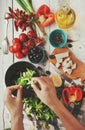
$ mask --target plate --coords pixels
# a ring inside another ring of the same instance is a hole
[[[36,72],[37,73],[33,76],[39,76],[39,73],[37,68],[32,64],[28,62],[22,61],[18,62],[17,62],[11,65],[7,70],[5,76],[5,83],[7,87],[12,86],[10,85],[15,85],[15,82],[18,78],[20,76],[20,72],[25,72],[27,68],[32,70]],[[33,92],[31,88],[30,91],[24,87],[23,86],[22,98],[28,98],[32,96],[33,96]],[[12,94],[16,95],[16,91]]]

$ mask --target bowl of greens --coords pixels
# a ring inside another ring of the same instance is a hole
[[[49,124],[50,124],[54,125],[55,121],[56,123],[55,127],[57,124],[57,117],[53,111],[44,104],[41,101],[37,96],[31,86],[31,84],[32,80],[31,80],[33,76],[40,76],[40,75],[37,68],[32,64],[28,62],[27,62],[19,61],[21,62],[17,62],[13,64],[7,69],[5,77],[5,83],[7,87],[12,86],[10,85],[18,84],[23,86],[22,97],[23,103],[25,107],[25,111],[29,118],[30,116],[32,120],[32,115],[34,115],[34,119],[36,119],[37,124],[38,122],[38,127],[40,128],[44,123],[45,128],[48,128]],[[13,94],[16,96],[16,90]]]
[[[7,70],[5,76],[5,83],[8,88],[9,86],[18,84],[23,86],[23,90],[22,97],[25,98],[26,96],[26,98],[30,96],[33,96],[32,92],[32,88],[29,93],[29,89],[27,88],[31,88],[31,81],[32,77],[37,76],[39,76],[39,73],[37,68],[32,64],[28,62],[24,61],[19,61],[21,62],[17,62],[11,65]],[[13,93],[16,95],[16,92]]]

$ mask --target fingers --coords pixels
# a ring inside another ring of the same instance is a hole
[[[31,85],[37,95],[39,94],[40,90],[36,84],[34,83]]]
[[[24,87],[20,86],[19,85],[19,89],[17,91],[17,98],[22,100],[22,88]]]
[[[17,90],[17,95],[18,97],[22,97],[22,87],[18,85],[13,85],[15,86],[11,86],[6,88],[5,97],[10,97],[15,90]]]
[[[45,83],[45,79],[44,76],[40,76],[42,77],[34,77],[32,78],[33,82],[37,82],[41,85],[43,84],[44,87]],[[43,86],[41,86],[41,87],[42,87]]]

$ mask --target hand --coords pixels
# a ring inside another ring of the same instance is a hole
[[[59,99],[57,98],[55,88],[51,79],[52,78],[50,78],[46,76],[42,76],[40,77],[36,77],[32,78],[33,81],[32,86],[35,92],[42,102],[46,104],[47,106],[52,107],[50,106],[54,105],[54,102]],[[40,90],[38,86],[40,86],[41,89]]]
[[[18,115],[19,116],[20,115],[21,117],[22,113],[22,108],[23,110],[22,103],[22,86],[14,85],[16,86],[13,86],[6,88],[6,90],[4,98],[4,102],[6,105],[8,109],[11,114],[11,116],[17,116]],[[17,96],[16,97],[11,94],[16,90],[17,90]]]

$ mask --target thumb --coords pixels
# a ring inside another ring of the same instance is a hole
[[[17,91],[17,98],[22,100],[22,87],[21,85]]]

